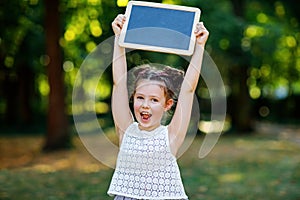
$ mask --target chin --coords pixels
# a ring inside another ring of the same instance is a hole
[[[138,121],[139,125],[143,128],[148,128],[152,126],[151,124],[140,121]]]
[[[146,123],[141,121],[138,121],[139,125],[142,130],[146,130],[150,131],[155,129],[159,126],[161,125],[159,124],[154,124],[150,122]]]

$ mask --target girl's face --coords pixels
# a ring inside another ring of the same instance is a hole
[[[166,100],[164,89],[164,83],[157,81],[141,80],[137,85],[134,96],[134,113],[136,118],[139,123],[139,127],[141,130],[145,130],[149,131],[153,130],[159,126],[160,126],[161,120],[165,111],[169,110],[173,104],[173,99]]]

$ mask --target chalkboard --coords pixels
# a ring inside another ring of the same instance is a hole
[[[195,41],[194,29],[196,24],[199,20],[200,16],[200,9],[192,7],[181,6],[139,1],[130,1],[127,6],[125,15],[126,17],[126,21],[122,29],[120,36],[119,45],[128,48],[138,49],[185,55],[191,55],[194,49]]]

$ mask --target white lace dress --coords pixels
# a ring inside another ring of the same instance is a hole
[[[166,126],[161,126],[152,131],[143,131],[139,129],[138,124],[135,122],[129,126],[125,132],[118,156],[116,168],[112,178],[108,193],[111,196],[115,195],[137,199],[150,199],[154,200],[165,199],[186,199],[188,198],[185,192],[176,158],[170,151],[168,136],[168,130]]]

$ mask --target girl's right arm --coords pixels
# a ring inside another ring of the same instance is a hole
[[[133,122],[132,115],[129,106],[129,102],[127,86],[127,69],[126,54],[125,49],[118,44],[119,40],[119,36],[124,23],[126,19],[124,15],[118,15],[112,23],[112,27],[115,34],[114,48],[112,68],[113,78],[112,104],[112,112],[115,125],[117,134],[119,137],[119,142],[122,142],[123,135],[128,126]]]

